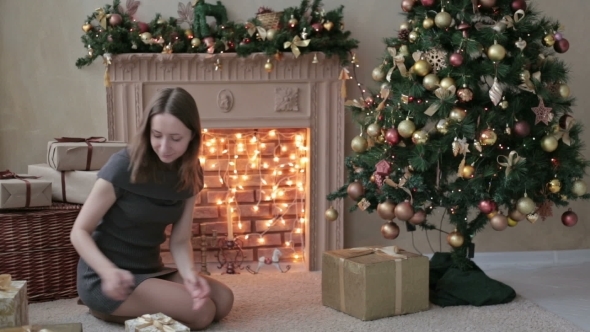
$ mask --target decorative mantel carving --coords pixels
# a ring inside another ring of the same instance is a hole
[[[217,54],[122,54],[113,56],[109,71],[112,86],[107,89],[108,136],[110,140],[129,141],[139,124],[145,107],[156,92],[162,88],[179,86],[190,92],[196,98],[203,128],[274,128],[291,127],[309,128],[310,190],[306,239],[306,260],[309,270],[321,270],[321,256],[324,251],[343,248],[343,218],[328,224],[324,218],[324,211],[331,205],[343,216],[343,205],[341,201],[329,203],[325,198],[332,189],[341,185],[344,180],[344,104],[340,95],[341,82],[337,79],[341,70],[338,57],[327,58],[323,53],[302,55],[297,58],[286,52],[282,61],[274,61],[274,70],[268,74],[263,67],[269,57],[263,54],[254,54],[244,58],[231,53]],[[315,55],[319,63],[311,63]]]

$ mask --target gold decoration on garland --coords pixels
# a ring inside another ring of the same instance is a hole
[[[311,40],[302,40],[299,36],[295,36],[292,41],[288,41],[284,43],[284,49],[291,48],[292,53],[294,54],[296,58],[301,54],[301,52],[298,47],[307,47],[309,44]]]

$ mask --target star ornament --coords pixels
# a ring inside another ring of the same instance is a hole
[[[551,112],[552,108],[546,107],[542,98],[539,98],[539,105],[536,107],[531,107],[532,111],[536,114],[535,124],[542,122],[548,125],[551,120],[552,120],[553,116]]]

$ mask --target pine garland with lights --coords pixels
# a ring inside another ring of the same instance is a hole
[[[473,237],[488,226],[499,232],[524,220],[531,222],[552,216],[552,206],[567,206],[570,201],[589,198],[583,178],[590,163],[582,154],[584,143],[581,139],[582,125],[571,115],[575,100],[567,86],[569,69],[559,56],[570,48],[558,21],[543,16],[530,1],[518,0],[402,0],[401,5],[406,19],[395,37],[385,38],[386,50],[382,57],[383,62],[372,71],[372,78],[381,84],[379,91],[345,102],[362,132],[350,143],[355,154],[346,158],[348,177],[347,183],[327,196],[329,201],[349,197],[356,202],[351,211],[359,208],[369,213],[376,212],[385,222],[381,230],[384,237],[395,240],[401,230],[394,218],[411,227],[446,232],[454,266],[464,271],[472,268]],[[443,231],[427,219],[437,207],[444,209],[454,229]],[[577,223],[577,215],[570,209],[561,216],[562,224],[572,227]],[[337,216],[327,210],[327,220],[334,220]]]
[[[99,57],[103,57],[104,63],[109,64],[113,55],[125,53],[236,53],[240,56],[245,57],[254,53],[262,53],[280,58],[283,52],[292,52],[296,55],[321,51],[329,57],[338,56],[344,65],[347,61],[350,51],[358,47],[358,40],[351,38],[351,32],[344,30],[343,19],[343,5],[331,11],[324,11],[321,0],[302,0],[299,6],[287,8],[279,12],[273,12],[270,8],[261,7],[256,16],[243,23],[228,21],[222,4],[218,1],[216,5],[206,3],[202,0],[197,1],[194,7],[179,2],[179,18],[170,17],[166,19],[159,13],[148,23],[138,21],[133,17],[139,5],[139,1],[127,0],[127,10],[120,5],[120,0],[114,0],[112,4],[107,4],[88,15],[82,28],[84,32],[81,38],[83,45],[88,51],[87,56],[78,58],[75,65],[79,68],[90,65]],[[201,19],[205,16],[215,16],[218,24],[210,26]],[[270,14],[276,17],[270,24],[263,22],[261,14]]]

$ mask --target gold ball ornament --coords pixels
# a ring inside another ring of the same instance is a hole
[[[364,137],[360,136],[356,136],[351,142],[351,147],[354,152],[358,153],[362,153],[366,151],[368,147],[368,142]]]
[[[191,46],[194,47],[199,47],[201,44],[201,40],[198,38],[193,38],[191,41]]]
[[[496,143],[497,139],[497,135],[493,130],[489,129],[484,129],[480,135],[480,136],[479,140],[482,145],[493,145]]]
[[[418,75],[423,77],[427,75],[431,72],[432,68],[431,64],[428,61],[424,60],[419,60],[413,65],[414,71],[417,75]]]
[[[395,218],[395,210],[396,204],[392,201],[388,199],[388,200],[385,201],[378,204],[377,209],[377,214],[383,219],[387,220],[391,220]]]
[[[393,221],[389,221],[389,222],[384,223],[381,228],[381,233],[383,237],[387,239],[392,240],[396,239],[398,237],[400,233],[400,229],[398,225],[394,222]]]
[[[517,222],[522,220],[526,218],[526,216],[527,215],[523,214],[516,209],[513,209],[509,211],[509,218]]]
[[[385,139],[384,135],[380,135],[376,137],[375,140],[376,142],[381,144],[385,142]]]
[[[536,207],[534,201],[525,195],[525,196],[521,198],[517,201],[516,208],[521,214],[526,215],[527,215],[535,211]]]
[[[414,43],[418,40],[420,35],[419,34],[417,31],[411,31],[408,36],[408,41],[409,39],[410,43]]]
[[[270,60],[271,59],[268,59],[264,66],[265,71],[269,73],[273,71],[274,66]]]
[[[408,21],[404,22],[400,24],[400,28],[398,29],[403,30],[409,30],[411,29],[411,25]]]
[[[159,25],[162,25],[167,23],[166,19],[165,19],[161,17],[155,22]]]
[[[422,23],[423,28],[427,30],[432,28],[433,27],[435,23],[433,19],[431,18],[425,18],[423,22]]]
[[[412,120],[407,119],[402,121],[398,124],[398,125],[397,129],[400,136],[404,138],[408,138],[412,136],[412,135],[416,129],[415,125]]]
[[[475,171],[474,167],[470,165],[466,165],[462,167],[461,172],[461,176],[466,179],[473,178]]]
[[[509,217],[507,218],[508,222],[508,226],[511,227],[515,227],[518,223],[518,221],[512,219],[512,218]]]
[[[399,220],[406,221],[412,218],[414,214],[414,210],[412,206],[409,201],[404,201],[404,202],[397,204],[394,210],[395,211],[395,215]]]
[[[561,84],[559,87],[559,93],[562,98],[568,98],[570,95],[570,90],[569,86],[565,84]]]
[[[372,74],[371,73],[373,80],[379,82],[383,81],[386,75],[386,74],[383,70],[383,65],[381,65],[373,69]]]
[[[337,220],[338,218],[338,213],[332,206],[326,210],[325,213],[325,218],[326,220],[331,222]]]
[[[541,139],[541,143],[540,143],[543,150],[547,152],[552,152],[556,150],[558,146],[558,140],[552,135],[546,135]]]
[[[152,34],[148,32],[143,32],[145,33],[141,33],[140,36],[141,39],[144,43],[147,42],[152,39]]]
[[[503,231],[508,225],[508,218],[500,213],[498,213],[493,217],[489,220],[492,228],[497,231]]]
[[[370,182],[375,183],[376,179],[374,175],[371,175],[370,180],[369,178]]]
[[[587,190],[587,186],[584,182],[580,180],[576,180],[573,184],[571,190],[574,195],[579,196],[586,194]]]
[[[454,107],[449,114],[449,118],[454,121],[459,122],[463,121],[467,114],[466,110],[463,109],[458,107]]]
[[[429,137],[429,136],[427,132],[423,130],[416,130],[412,135],[412,142],[415,144],[423,144],[427,142]]]
[[[455,231],[449,233],[447,236],[447,241],[450,246],[454,248],[458,248],[462,246],[464,242],[464,238],[463,235],[456,230],[453,230]]]
[[[444,29],[449,28],[452,22],[452,17],[449,13],[444,11],[444,9],[442,9],[442,11],[436,14],[434,21],[436,26],[439,28]]]
[[[351,199],[355,201],[362,197],[364,195],[365,191],[363,185],[359,182],[354,181],[356,182],[351,182],[347,188],[347,193]]]
[[[298,23],[298,20],[293,16],[295,15],[291,15],[291,17],[288,22],[288,23],[291,27],[295,27]]]
[[[381,133],[382,128],[380,124],[376,123],[372,123],[367,127],[366,132],[370,137],[376,137],[382,134]]]
[[[504,110],[506,110],[509,106],[509,102],[505,100],[504,100],[500,102],[500,107]]]
[[[553,179],[547,184],[548,190],[552,193],[558,193],[561,189],[561,183],[559,179]]]
[[[86,23],[82,26],[82,30],[87,33],[88,32],[93,29],[93,26],[91,24],[87,23]]]
[[[191,38],[193,38],[194,34],[192,30],[193,29],[185,29],[184,32],[185,36],[190,39]]]
[[[440,87],[444,89],[449,89],[451,86],[455,85],[455,81],[453,78],[449,77],[444,77],[444,78],[440,80]]]
[[[488,48],[487,53],[488,58],[493,61],[496,62],[502,61],[505,58],[506,54],[506,50],[502,45],[495,43]]]
[[[446,119],[442,119],[437,122],[436,128],[439,133],[446,134],[448,133],[448,122]]]
[[[545,36],[544,37],[542,43],[544,46],[548,47],[552,47],[555,43],[555,38],[553,34],[549,34]]]
[[[275,39],[277,34],[277,30],[275,29],[270,29],[266,31],[268,32],[267,33],[266,38],[270,41],[274,40]]]
[[[433,91],[437,89],[440,83],[440,78],[435,74],[431,73],[426,75],[423,79],[422,84],[428,91]]]
[[[497,212],[499,211],[495,210],[491,212],[486,215],[487,218],[490,219],[497,215],[499,213]]]

